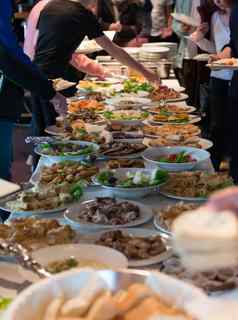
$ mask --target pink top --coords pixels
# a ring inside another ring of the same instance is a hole
[[[31,11],[27,21],[27,25],[25,34],[24,51],[30,58],[32,61],[35,54],[35,49],[37,41],[38,35],[37,25],[41,12],[50,0],[41,0],[35,5]],[[105,77],[105,71],[102,66],[86,56],[82,54],[74,53],[70,62],[75,68],[85,73],[96,76],[101,77]]]

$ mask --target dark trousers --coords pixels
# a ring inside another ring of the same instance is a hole
[[[231,158],[230,167],[230,173],[235,183],[238,184],[238,72],[235,72],[231,83],[230,93],[229,104],[229,111],[228,115],[229,119],[229,137],[228,141],[229,145],[229,153]]]
[[[54,125],[56,122],[57,113],[56,112],[53,105],[48,101],[43,99],[40,97],[36,96],[32,96],[31,102],[32,108],[32,135],[35,136],[44,136],[46,127],[51,126],[49,125]],[[34,150],[33,152],[33,165],[34,169],[36,167],[39,160],[39,156],[34,153]]]
[[[226,153],[227,155],[228,129],[229,124],[227,121],[229,91],[230,85],[230,81],[215,78],[211,78],[210,83],[210,100],[209,109],[210,121],[209,136],[212,141],[214,145],[210,150],[211,154],[211,159],[214,167],[216,171],[218,171],[221,163]]]

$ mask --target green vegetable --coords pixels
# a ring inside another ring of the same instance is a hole
[[[79,183],[81,182],[77,183],[72,186],[71,185],[70,192],[70,193],[74,200],[78,200],[82,197],[83,193],[83,188],[81,183]]]
[[[145,91],[149,92],[153,91],[153,86],[149,83],[145,82],[141,84],[142,83],[139,83],[135,80],[128,79],[130,80],[126,80],[123,84],[124,87],[123,91],[129,93],[138,93],[138,91]]]
[[[155,173],[154,178],[153,176],[153,181],[152,183],[156,185],[166,182],[169,176],[168,172],[163,170],[157,170]]]
[[[5,310],[9,305],[12,301],[12,299],[10,298],[0,298],[0,310]]]
[[[102,173],[101,171],[97,177],[98,182],[102,184],[102,185],[113,186],[114,186],[117,180],[118,179],[114,177],[114,173],[111,171],[102,171]]]

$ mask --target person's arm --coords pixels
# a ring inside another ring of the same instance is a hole
[[[192,41],[202,50],[211,54],[215,54],[216,52],[215,40],[214,35],[214,23],[215,23],[214,19],[212,19],[211,24],[210,40],[209,40],[204,36],[208,33],[209,29],[209,25],[206,23],[202,23],[197,29],[189,38]]]
[[[11,80],[17,85],[23,88],[41,96],[46,99],[51,99],[55,96],[56,92],[53,87],[52,82],[47,79],[38,69],[33,67],[35,65],[24,63],[22,60],[18,59],[0,42],[0,69],[4,75],[10,80]]]
[[[160,81],[159,77],[155,74],[147,69],[141,64],[139,63],[135,60],[121,48],[115,44],[108,38],[105,36],[100,37],[95,39],[98,44],[114,58],[116,59],[124,65],[128,66],[130,68],[135,70],[140,73],[149,81],[153,82]]]
[[[78,70],[90,75],[101,77],[105,77],[106,73],[106,71],[100,64],[93,60],[82,54],[74,53],[70,62],[70,64]]]

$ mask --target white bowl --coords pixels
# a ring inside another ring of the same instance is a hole
[[[145,151],[143,152],[142,156],[145,161],[150,165],[148,166],[153,168],[158,166],[162,169],[170,171],[178,172],[179,171],[187,171],[192,169],[197,165],[204,161],[208,160],[210,157],[210,153],[204,150],[196,148],[188,147],[157,147],[153,148],[149,148]],[[190,154],[196,160],[195,162],[183,163],[172,163],[160,162],[156,159],[162,156],[166,156],[179,153],[183,151]]]
[[[19,295],[17,297],[10,306],[4,317],[4,320],[42,320],[48,305],[54,299],[58,297],[62,293],[66,301],[80,295],[82,289],[88,286],[88,291],[93,288],[105,288],[113,291],[124,290],[134,283],[144,283],[150,287],[155,293],[162,297],[164,302],[173,305],[178,309],[183,309],[190,314],[190,308],[195,304],[199,311],[193,312],[195,319],[206,319],[201,317],[203,308],[211,312],[210,300],[201,290],[191,285],[176,279],[160,273],[135,270],[125,270],[118,272],[114,272],[109,270],[101,271],[93,271],[89,269],[85,269],[80,271],[71,271],[62,273],[39,282],[31,286]],[[221,318],[222,320],[230,318]]]
[[[112,195],[118,198],[127,199],[137,199],[145,197],[150,194],[156,191],[158,191],[160,186],[164,184],[163,182],[162,184],[154,186],[140,187],[133,188],[115,187],[108,186],[104,185],[100,185],[104,188],[110,191]],[[112,170],[117,178],[121,179],[119,178],[125,177],[128,172],[131,173],[135,173],[139,171],[142,172],[147,175],[151,175],[151,174],[153,170],[151,169],[126,168],[119,168],[121,169]],[[99,184],[95,176],[92,181],[96,184]]]

